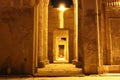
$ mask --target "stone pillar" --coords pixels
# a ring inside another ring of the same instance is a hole
[[[60,11],[59,14],[59,22],[60,20],[59,24],[60,22],[60,27],[59,28],[63,29],[64,27],[64,11]]]
[[[44,7],[43,11],[43,15],[44,19],[43,17],[44,22],[43,29],[43,46],[44,60],[45,64],[48,64],[49,63],[48,56],[48,10],[49,0],[44,0],[44,4],[43,9]]]
[[[40,44],[40,41],[39,40],[40,37],[39,38],[40,34],[39,34],[40,32],[39,32],[39,29],[43,25],[39,23],[42,23],[42,21],[41,20],[43,20],[40,18],[40,15],[42,15],[42,14],[40,14],[40,7],[42,7],[42,6],[40,6],[41,5],[41,3],[39,3],[40,0],[38,1],[38,0],[35,1],[31,0],[31,3],[30,4],[31,6],[34,6],[34,31],[33,31],[34,32],[33,35],[35,36],[33,37],[33,50],[35,51],[33,52],[33,74],[37,72],[38,65],[42,64],[40,63],[40,59],[42,56],[40,56],[40,48],[39,47],[41,46],[39,45]],[[40,63],[40,64],[37,63]],[[40,15],[39,14],[40,14]],[[38,59],[39,59],[39,60]]]
[[[105,63],[106,65],[106,61],[104,62],[104,57],[103,57],[105,53],[106,55],[106,51],[105,48],[106,50],[105,41],[105,5],[106,1],[104,0],[99,0],[101,1],[97,1],[96,4],[97,5],[98,4],[97,14],[98,18],[97,18],[100,25],[98,25],[99,35],[99,41],[98,39],[99,43],[99,54],[98,52],[99,56],[98,55],[99,59],[99,62],[98,73],[103,73],[104,72],[103,68],[103,64]],[[97,2],[98,2],[98,3],[97,4]]]
[[[77,27],[78,31],[78,55],[77,53],[78,57],[77,60],[78,58],[78,60],[76,64],[76,67],[81,68],[83,68],[84,63],[83,60],[84,59],[83,52],[84,54],[83,47],[83,38],[82,34],[83,34],[82,28],[84,19],[83,16],[83,0],[78,0],[77,3],[78,1],[77,5],[79,6],[78,9],[78,29]]]
[[[73,64],[77,64],[76,63],[78,60],[78,0],[73,0],[74,6],[74,49],[73,62],[72,60]]]
[[[33,74],[37,72],[38,62],[38,56],[37,58],[38,54],[38,5],[35,5],[34,8],[34,29],[33,33],[34,31],[33,36],[34,36],[33,39],[33,52],[34,50],[33,55]]]
[[[100,46],[99,45],[99,28],[98,13],[97,8],[98,8],[96,4],[97,3],[96,1],[98,0],[90,0],[92,1],[86,0],[82,0],[82,2],[83,2],[82,7],[83,11],[82,9],[83,14],[82,17],[82,24],[83,22],[82,26],[80,22],[79,24],[79,28],[80,30],[78,31],[82,31],[78,34],[81,34],[78,36],[82,38],[79,38],[79,43],[80,41],[79,45],[79,47],[81,43],[82,44],[82,48],[83,62],[83,73],[87,74],[98,73],[99,59],[99,53],[100,55],[99,50]],[[81,1],[81,0],[78,0],[80,1]]]
[[[41,68],[45,66],[43,58],[43,53],[44,55],[43,50],[43,39],[44,41],[43,36],[43,26],[44,28],[43,23],[43,17],[44,19],[43,12],[43,0],[40,0],[38,6],[38,67]]]

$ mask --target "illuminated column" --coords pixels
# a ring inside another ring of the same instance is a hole
[[[59,20],[60,18],[60,27],[61,29],[64,28],[64,13],[65,9],[64,5],[60,5],[59,9],[60,11]]]
[[[44,28],[43,23],[43,0],[40,0],[39,4],[38,7],[39,5],[38,12],[39,10],[38,15],[38,67],[41,68],[45,66],[44,64],[43,55],[44,54],[43,51],[43,26]]]
[[[103,64],[101,60],[102,59],[101,55],[102,57],[101,50],[101,43],[100,39],[101,41],[100,32],[100,24],[99,26],[100,22],[99,19],[100,21],[99,17],[100,19],[99,12],[99,0],[96,0],[96,21],[97,25],[96,23],[97,29],[97,35],[98,33],[97,37],[98,45],[97,43],[98,47],[98,73],[101,73],[101,65]]]
[[[43,13],[44,19],[43,17],[44,22],[43,29],[43,51],[44,55],[42,56],[44,56],[44,60],[45,64],[48,64],[49,63],[48,58],[48,8],[49,0],[44,0],[44,8],[43,6],[44,10],[43,12],[45,13]]]
[[[74,4],[74,55],[73,64],[77,64],[75,63],[78,62],[78,1],[77,0],[73,0]]]
[[[35,4],[34,11],[34,31],[33,35],[34,33],[33,42],[33,74],[37,72],[38,62],[38,56],[37,58],[38,54],[38,5]]]
[[[64,28],[64,12],[62,11],[60,11],[60,18],[59,16],[60,20],[60,28]]]
[[[117,5],[119,8],[120,4],[120,0],[117,0]]]
[[[40,67],[44,67],[43,65],[43,61],[42,58],[43,60],[42,55],[41,53],[43,52],[39,50],[43,49],[41,47],[41,38],[40,40],[41,34],[42,34],[40,30],[41,30],[42,26],[42,16],[41,11],[43,10],[40,10],[42,6],[42,0],[36,1],[34,1],[32,0],[30,5],[33,6],[34,6],[34,27],[33,31],[34,29],[33,33],[34,31],[33,35],[34,34],[33,38],[34,36],[33,41],[33,51],[34,49],[33,54],[33,74],[37,72],[37,68]]]

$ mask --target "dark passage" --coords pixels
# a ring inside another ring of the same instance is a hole
[[[59,57],[62,58],[64,57],[64,45],[59,45]]]
[[[71,7],[69,6],[73,5],[73,1],[71,0],[51,0],[51,5],[52,3],[53,7],[60,7],[58,6],[62,3],[63,5],[64,3],[66,7]]]

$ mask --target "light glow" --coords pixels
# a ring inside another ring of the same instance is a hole
[[[60,23],[60,28],[64,28],[64,12],[62,10],[59,15]]]
[[[66,9],[64,5],[62,3],[59,8],[60,11],[65,11]]]
[[[60,22],[60,28],[64,28],[64,12],[66,9],[64,5],[62,3],[59,8],[60,12],[59,16]]]
[[[118,3],[118,6],[120,6],[120,0]]]

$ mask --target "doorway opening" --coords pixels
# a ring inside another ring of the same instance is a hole
[[[68,63],[69,61],[69,30],[65,29],[57,29],[53,31],[53,63]]]
[[[67,57],[66,56],[65,45],[58,45],[58,53],[55,55],[57,55],[55,60],[54,63],[60,63],[58,64],[63,63],[68,63]]]
[[[66,58],[64,56],[64,45],[59,45],[59,50],[58,59],[62,58]]]

